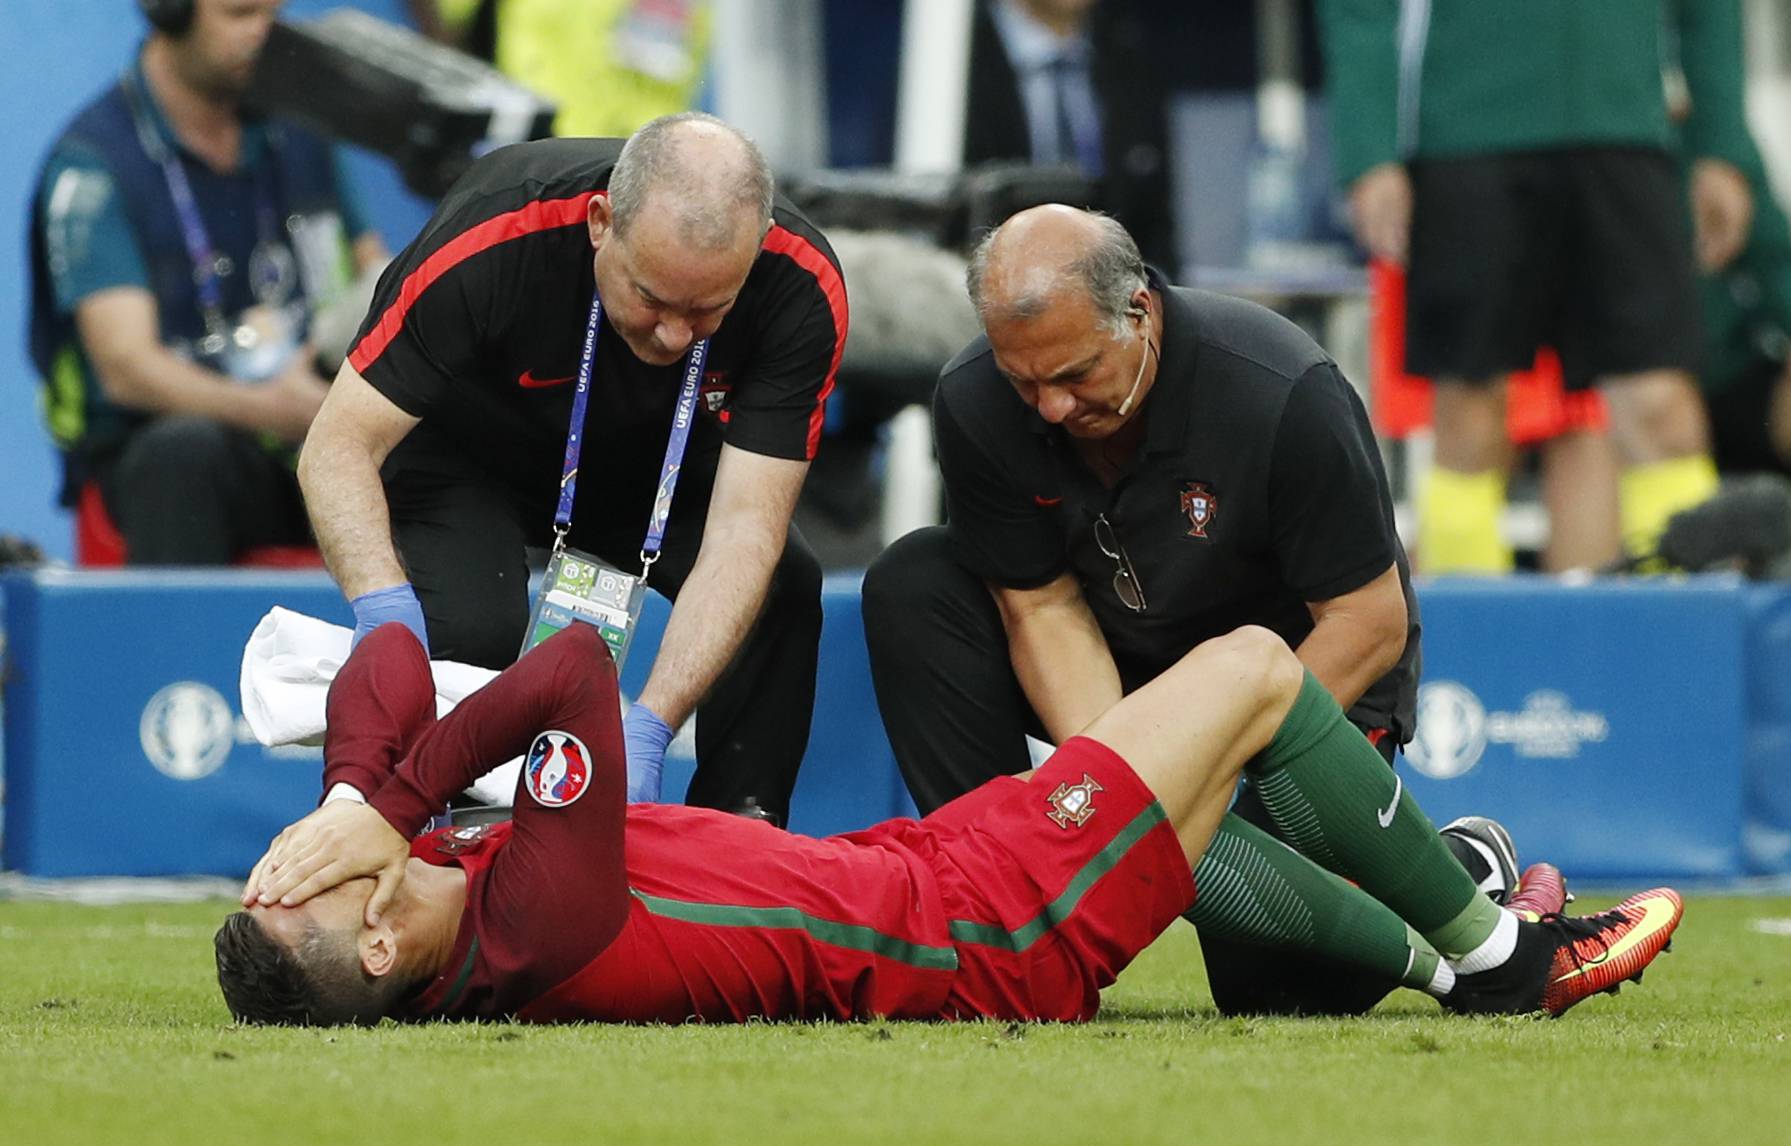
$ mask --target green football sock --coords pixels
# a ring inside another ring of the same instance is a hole
[[[1294,706],[1268,748],[1246,767],[1279,832],[1299,851],[1321,865],[1358,883],[1365,892],[1388,906],[1446,956],[1454,958],[1473,950],[1493,934],[1502,910],[1479,892],[1397,777],[1357,728],[1351,726],[1330,694],[1309,672]]]
[[[1198,900],[1184,917],[1206,934],[1257,945],[1313,953],[1421,989],[1433,982],[1439,958],[1435,948],[1414,933],[1392,910],[1338,876],[1324,870],[1252,824],[1228,812],[1194,871]]]

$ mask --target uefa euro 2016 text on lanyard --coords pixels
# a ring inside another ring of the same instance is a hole
[[[584,421],[602,318],[601,300],[594,290],[577,375],[555,522],[553,549],[536,600],[523,646],[524,652],[573,622],[593,624],[603,636],[620,671],[639,618],[651,565],[658,559],[688,438],[709,347],[707,338],[696,342],[685,357],[681,386],[640,559],[641,571],[637,577],[567,545],[582,445]]]

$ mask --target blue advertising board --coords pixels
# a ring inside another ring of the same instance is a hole
[[[1511,828],[1523,860],[1549,860],[1574,877],[1731,876],[1742,871],[1741,837],[1748,712],[1748,608],[1746,587],[1726,577],[1608,582],[1576,587],[1541,578],[1433,581],[1420,586],[1425,652],[1416,736],[1400,765],[1413,793],[1437,822],[1469,813],[1495,817]]]
[[[1750,590],[1748,601],[1749,666],[1748,671],[1749,722],[1746,747],[1745,821],[1743,839],[1745,861],[1750,872],[1757,874],[1791,873],[1791,591],[1775,586]]]
[[[4,580],[8,676],[5,689],[5,827],[0,858],[6,868],[37,876],[243,874],[274,834],[318,800],[321,753],[314,748],[267,749],[255,743],[239,713],[238,678],[244,640],[274,601],[338,623],[350,620],[347,607],[326,577],[315,573],[119,572],[13,574]]]
[[[1440,581],[1422,585],[1425,659],[1419,730],[1399,768],[1415,795],[1439,823],[1462,813],[1490,814],[1511,826],[1524,859],[1554,861],[1575,878],[1717,877],[1791,870],[1791,592],[1717,578],[1572,586],[1520,578],[1491,582]],[[314,748],[263,749],[249,734],[236,696],[242,644],[274,603],[342,624],[351,620],[333,585],[321,573],[233,572],[48,572],[0,577],[4,670],[0,707],[4,821],[0,865],[35,876],[241,874],[279,828],[315,804],[321,760]],[[792,828],[814,835],[854,829],[912,812],[877,714],[864,650],[856,576],[828,579],[815,722],[792,806]],[[623,681],[624,701],[643,685],[669,612],[667,602],[653,596]],[[694,767],[688,726],[668,755],[665,796],[680,799]]]

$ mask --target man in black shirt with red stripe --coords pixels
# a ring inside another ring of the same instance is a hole
[[[592,291],[602,300],[568,543],[633,573],[652,510],[687,353],[708,338],[701,392],[653,585],[676,602],[650,677],[625,722],[631,776],[651,795],[668,739],[701,702],[692,802],[732,810],[750,801],[782,819],[810,726],[820,621],[819,566],[789,520],[817,441],[848,325],[839,265],[819,232],[774,194],[764,158],[747,138],[715,118],[689,112],[651,122],[628,140],[558,139],[504,148],[480,160],[444,199],[430,223],[386,273],[356,343],[313,428],[299,467],[313,525],[330,567],[357,614],[357,636],[390,619],[406,622],[435,657],[499,667],[517,658],[528,618],[526,547],[549,545]]]

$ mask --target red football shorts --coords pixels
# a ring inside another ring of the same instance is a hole
[[[1195,901],[1190,869],[1170,823],[1151,792],[1116,753],[1094,740],[1072,737],[1028,780],[1002,776],[943,807],[921,822],[934,833],[939,850],[933,858],[960,965],[941,1017],[1082,1021],[1098,1012],[1100,990]]]

